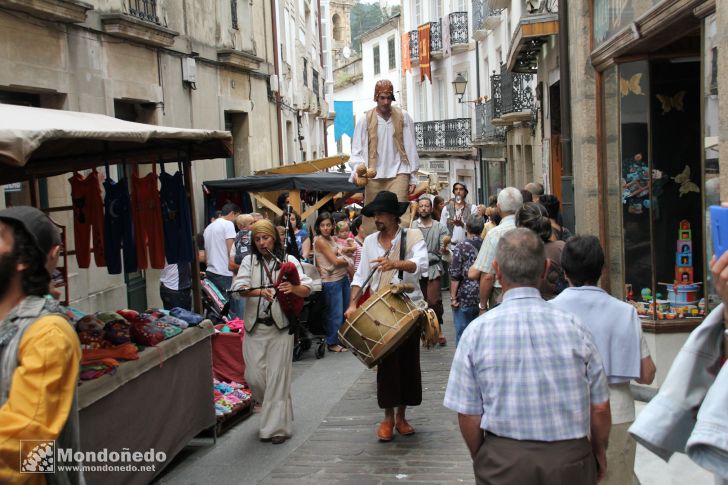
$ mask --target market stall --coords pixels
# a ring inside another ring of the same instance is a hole
[[[266,174],[203,182],[204,187],[210,195],[206,200],[206,205],[210,206],[215,201],[239,194],[245,193],[257,201],[258,205],[269,210],[276,216],[280,216],[284,211],[271,201],[282,191],[289,191],[291,205],[300,215],[303,220],[313,214],[320,208],[332,200],[345,199],[356,193],[363,193],[363,188],[350,183],[348,173],[321,172],[317,173],[289,174]],[[303,209],[304,201],[307,207]]]
[[[84,451],[120,450],[145,451],[152,448],[165,454],[165,461],[156,464],[153,471],[100,472],[87,474],[87,483],[147,483],[199,432],[215,425],[212,382],[211,345],[212,326],[209,321],[196,325],[161,325],[162,316],[132,316],[130,311],[105,308],[83,318],[85,329],[77,328],[81,342],[86,342],[86,351],[118,350],[103,339],[109,337],[109,322],[101,321],[110,314],[114,320],[113,337],[122,340],[134,355],[126,361],[114,362],[111,369],[101,367],[84,376],[85,381],[79,387],[81,446]],[[172,128],[128,122],[97,114],[0,105],[0,184],[29,181],[32,204],[39,207],[39,182],[42,178],[105,166],[123,164],[133,167],[143,164],[171,163],[180,170],[174,176],[182,180],[181,203],[188,205],[189,220],[182,221],[195,228],[190,167],[192,160],[230,157],[232,140],[229,132]],[[195,309],[199,310],[199,272],[196,258],[190,258]],[[165,333],[160,339],[148,342],[137,353],[138,339],[134,340],[135,330],[150,338],[155,331]],[[79,206],[74,199],[72,206],[43,207],[47,212],[72,211]],[[63,261],[76,252],[67,250]]]

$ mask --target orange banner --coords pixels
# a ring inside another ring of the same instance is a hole
[[[405,32],[402,34],[401,45],[401,58],[403,74],[405,74],[412,71],[410,52],[409,43],[410,41],[409,32]]]
[[[426,77],[432,82],[431,77],[430,54],[430,24],[428,23],[418,27],[419,49],[420,82],[424,81]]]

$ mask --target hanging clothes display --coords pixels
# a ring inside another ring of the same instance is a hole
[[[95,169],[86,177],[76,172],[68,179],[71,186],[71,196],[73,204],[74,237],[76,256],[79,268],[88,268],[90,264],[91,242],[93,246],[94,260],[97,267],[106,266],[104,247],[104,220],[103,201],[101,196],[100,175]]]
[[[194,250],[192,242],[191,216],[183,180],[183,175],[181,170],[172,175],[165,172],[163,163],[160,178],[160,196],[164,235],[164,246],[167,263],[173,264],[192,261],[194,257]]]
[[[146,269],[149,265],[155,269],[163,269],[165,265],[164,244],[160,198],[159,191],[157,185],[156,163],[152,172],[143,177],[132,174],[132,207],[135,233],[138,269]],[[147,258],[147,247],[150,251]]]
[[[131,218],[131,203],[126,178],[121,178],[118,182],[114,182],[107,172],[107,178],[103,183],[105,191],[104,203],[105,207],[105,237],[106,257],[109,274],[120,274],[122,269],[121,252],[123,248],[123,272],[130,273],[137,271],[137,257]]]

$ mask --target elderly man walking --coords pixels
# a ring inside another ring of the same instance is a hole
[[[536,234],[526,228],[518,228],[504,235],[498,243],[494,267],[505,293],[502,304],[473,321],[463,333],[452,364],[444,401],[446,407],[457,412],[461,431],[473,459],[476,484],[580,485],[593,484],[606,472],[606,451],[610,425],[610,413],[607,380],[593,337],[583,324],[573,315],[548,304],[540,296],[538,284],[547,267],[543,244]]]
[[[640,320],[634,307],[612,296],[597,286],[604,264],[604,254],[599,241],[595,236],[574,236],[566,244],[561,255],[561,263],[570,286],[550,302],[554,307],[571,312],[583,321],[594,337],[603,362],[609,385],[612,427],[610,445],[607,456],[610,466],[603,485],[629,484],[633,482],[636,442],[628,435],[628,430],[635,418],[634,400],[630,388],[630,379],[642,384],[652,384],[656,369],[643,335]]]
[[[502,292],[501,283],[497,280],[493,266],[497,245],[502,236],[515,228],[515,213],[523,206],[523,200],[520,190],[514,187],[507,187],[498,194],[497,201],[497,210],[502,218],[500,224],[489,231],[482,244],[475,262],[468,271],[468,279],[480,280],[480,299],[479,308],[481,313],[489,308],[493,308],[500,300]]]

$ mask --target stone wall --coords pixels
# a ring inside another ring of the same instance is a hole
[[[232,29],[229,2],[209,2],[205,0],[160,1],[158,12],[162,26],[180,33],[170,47],[159,47],[103,33],[102,20],[104,15],[126,13],[126,1],[90,1],[94,7],[83,24],[63,24],[0,8],[0,92],[38,93],[42,107],[98,113],[114,116],[114,101],[143,105],[141,122],[170,126],[224,130],[226,112],[243,116],[247,120],[237,131],[234,142],[236,174],[241,175],[278,164],[276,107],[268,98],[268,75],[273,73],[272,62],[266,61],[273,52],[269,2],[258,2],[238,11],[239,30]],[[109,276],[105,270],[79,269],[72,255],[69,259],[70,295],[74,306],[87,310],[121,307],[126,303],[126,288],[123,275]],[[204,228],[202,181],[226,178],[225,159],[193,161],[192,179],[198,232]],[[48,200],[50,206],[70,206],[70,188],[65,175],[48,179]],[[218,62],[219,49],[235,49],[247,55],[260,58],[258,68],[248,69]],[[194,88],[182,80],[182,61],[196,52],[197,81]],[[149,305],[158,304],[158,271],[150,271],[146,275],[147,296]],[[73,226],[70,212],[55,212],[52,217],[67,227],[69,249],[73,249]],[[150,166],[141,166],[140,175],[150,170]]]

